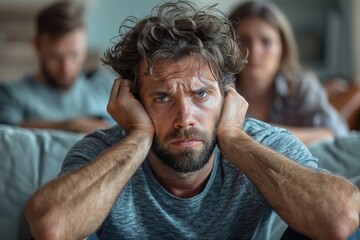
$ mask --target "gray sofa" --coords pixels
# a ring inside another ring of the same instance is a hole
[[[58,174],[64,157],[71,146],[84,136],[80,134],[50,130],[32,130],[0,125],[0,193],[0,238],[9,240],[26,239],[30,239],[30,234],[28,226],[23,213],[25,203],[34,191],[54,177]],[[320,166],[347,177],[360,187],[360,133],[356,132],[347,137],[339,139],[333,142],[324,142],[311,147],[311,151],[320,158]],[[273,216],[273,223],[270,234],[274,240],[278,239],[286,228],[286,224],[282,222],[280,218]]]
[[[82,135],[73,133],[49,130],[31,130],[12,127],[4,125],[0,125],[0,155],[1,153],[0,174],[0,238],[9,240],[26,239],[30,239],[30,234],[28,226],[23,213],[25,203],[33,192],[58,174],[64,157],[71,146],[82,137]]]

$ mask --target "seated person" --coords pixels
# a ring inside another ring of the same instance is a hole
[[[346,123],[328,101],[326,93],[315,74],[308,71],[303,70],[299,63],[296,44],[292,30],[284,14],[271,3],[262,1],[250,1],[240,4],[230,15],[230,19],[234,26],[240,44],[248,50],[248,62],[237,76],[236,85],[237,90],[249,103],[248,115],[261,120],[287,128],[305,143],[310,144],[322,139],[347,135],[348,127]]]
[[[355,231],[359,223],[360,191],[345,179],[318,168],[315,159],[305,145],[288,131],[251,118],[245,118],[248,104],[232,86],[236,75],[241,70],[244,60],[235,40],[231,23],[213,7],[200,9],[193,3],[181,1],[163,3],[152,11],[152,15],[136,23],[126,21],[120,30],[128,30],[121,40],[106,52],[104,62],[110,65],[121,77],[114,82],[108,106],[109,112],[119,125],[90,134],[78,142],[67,155],[60,176],[39,189],[27,203],[26,214],[35,239],[83,239],[94,232],[103,239],[265,239],[271,213],[274,209],[293,229],[314,239],[345,239]]]
[[[29,128],[47,128],[78,132],[90,132],[96,129],[109,127],[114,122],[106,111],[106,106],[113,81],[107,73],[100,71],[95,72],[90,78],[80,73],[86,54],[86,32],[83,20],[81,6],[73,4],[69,1],[63,1],[54,4],[44,9],[38,14],[36,24],[36,36],[34,40],[34,45],[39,61],[39,68],[35,73],[25,76],[18,81],[8,81],[0,85],[0,123]]]

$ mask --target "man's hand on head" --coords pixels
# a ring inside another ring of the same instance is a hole
[[[222,135],[229,133],[234,132],[235,129],[241,129],[243,125],[248,107],[247,101],[237,92],[233,86],[229,85],[226,89],[224,95],[224,100],[221,114],[217,130],[217,134],[218,138]]]
[[[138,99],[132,94],[130,89],[131,83],[129,80],[121,79],[116,79],[114,82],[107,107],[107,111],[118,124],[128,133],[132,131],[138,130],[143,131],[153,136],[155,131],[154,126],[151,119],[147,113],[145,109]]]

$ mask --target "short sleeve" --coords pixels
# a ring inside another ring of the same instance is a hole
[[[84,166],[96,159],[99,154],[114,144],[120,141],[125,135],[125,131],[116,125],[110,128],[96,131],[86,136],[75,144],[70,150],[67,154],[65,158],[62,166],[60,175],[68,173]]]
[[[312,155],[304,143],[297,138],[293,135],[287,130],[283,128],[275,127],[261,121],[253,119],[247,119],[245,123],[244,128],[248,135],[263,145],[268,147],[273,150],[298,163],[306,167],[314,169],[318,169],[318,159]]]
[[[318,167],[318,159],[312,155],[308,149],[304,144],[304,143],[294,136],[287,130],[279,129],[276,134],[272,134],[267,137],[263,140],[262,144],[266,145],[275,151],[287,157],[288,158],[293,160],[300,164],[314,169]]]
[[[93,134],[86,136],[81,140],[76,143],[70,150],[67,154],[62,165],[60,175],[63,175],[85,166],[93,160],[105,149],[109,147],[104,141],[96,136],[96,134]]]

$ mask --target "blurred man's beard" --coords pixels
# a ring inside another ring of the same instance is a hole
[[[153,141],[152,150],[163,163],[172,169],[177,172],[186,173],[198,171],[202,168],[209,162],[211,154],[212,154],[216,144],[216,126],[211,134],[211,136],[195,128],[192,128],[184,130],[179,130],[170,136],[167,136],[165,141],[188,138],[189,139],[200,139],[204,141],[204,145],[201,149],[197,148],[189,148],[175,153],[171,151],[159,143],[156,135]]]
[[[71,82],[65,81],[65,82],[58,79],[60,78],[56,78],[51,75],[46,66],[44,63],[41,63],[41,71],[45,81],[46,81],[46,83],[53,87],[58,89],[65,90],[69,89],[72,84],[74,81],[75,80],[69,81]]]

